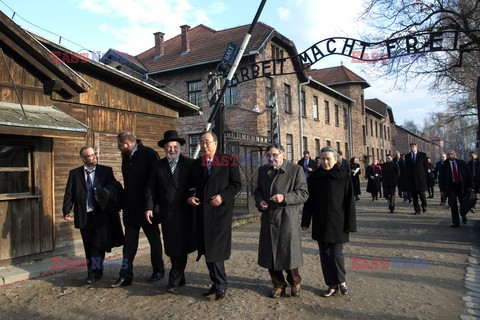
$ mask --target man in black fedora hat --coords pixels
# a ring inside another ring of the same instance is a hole
[[[164,133],[164,139],[158,142],[158,146],[165,150],[165,157],[156,162],[148,183],[145,201],[146,215],[147,222],[152,223],[153,214],[158,214],[160,218],[165,250],[165,254],[170,257],[171,263],[167,289],[168,293],[177,293],[178,287],[185,285],[185,276],[184,272],[187,262],[188,253],[193,252],[195,248],[192,235],[194,230],[193,226],[194,220],[193,209],[187,204],[188,192],[188,183],[192,167],[193,159],[181,155],[181,148],[185,143],[185,139],[178,137],[178,133],[174,130],[169,130]]]

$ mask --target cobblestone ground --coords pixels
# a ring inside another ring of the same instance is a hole
[[[357,203],[358,232],[351,235],[351,242],[345,246],[347,279],[351,292],[346,296],[337,295],[330,298],[322,298],[319,294],[325,287],[320,266],[317,244],[311,240],[309,232],[303,232],[304,266],[300,269],[303,292],[299,298],[283,297],[274,300],[268,297],[271,287],[268,271],[256,265],[259,228],[258,222],[234,228],[232,258],[225,263],[230,285],[227,296],[222,302],[200,296],[209,286],[208,273],[203,259],[196,263],[194,254],[190,256],[186,274],[187,284],[178,295],[165,294],[166,278],[152,284],[144,282],[150,273],[148,248],[141,250],[135,262],[135,277],[133,285],[125,288],[112,289],[108,287],[117,277],[117,270],[107,270],[101,282],[92,286],[83,285],[86,275],[84,270],[74,270],[55,275],[6,286],[0,287],[0,319],[235,319],[458,319],[464,312],[464,303],[461,298],[465,295],[464,281],[468,255],[474,242],[472,235],[478,233],[478,228],[471,218],[467,225],[457,229],[450,228],[450,211],[438,205],[439,199],[430,199],[427,213],[414,217],[411,204],[397,203],[397,213],[389,214],[385,200],[372,202],[365,194]],[[372,269],[362,269],[352,268],[352,259],[358,262],[357,258],[368,259],[391,259],[382,270],[381,265]],[[423,259],[423,265],[392,263],[392,259]],[[164,259],[169,268],[168,258]]]

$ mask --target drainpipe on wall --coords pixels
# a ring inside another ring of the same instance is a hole
[[[353,152],[354,148],[353,144],[352,127],[353,123],[352,118],[352,108],[355,101],[351,104],[349,102],[348,107],[348,124],[349,122],[348,129],[348,136],[349,152],[350,154],[349,155],[345,155],[346,157],[349,156],[350,158],[354,156]],[[351,159],[346,159],[349,160]]]
[[[311,79],[311,76],[308,76],[308,80],[305,82],[300,83],[298,87],[298,91],[299,111],[299,117],[300,137],[300,153],[302,157],[303,155],[304,148],[303,141],[303,113],[301,101],[301,91],[302,85],[310,83]],[[306,96],[305,99],[306,101]]]

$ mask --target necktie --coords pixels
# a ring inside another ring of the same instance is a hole
[[[207,170],[209,176],[211,173],[211,167],[212,159],[208,159],[207,162]]]
[[[90,176],[91,173],[95,171],[96,170],[88,171],[86,168],[85,171],[87,175],[87,182],[86,180],[87,188],[87,203],[89,208],[93,209],[94,205],[94,190],[92,180]]]
[[[412,153],[412,161],[415,162],[416,158],[416,154],[414,153]]]
[[[453,161],[452,164],[453,175],[455,184],[458,184],[459,182],[459,178],[456,166],[455,161]]]
[[[473,177],[477,176],[476,175],[475,169],[476,165],[476,160],[473,160],[472,163],[472,167]]]
[[[304,171],[307,172],[308,170],[308,160],[305,160],[304,163]]]
[[[173,174],[176,168],[176,163],[177,162],[174,161],[170,162],[170,169],[172,174]]]

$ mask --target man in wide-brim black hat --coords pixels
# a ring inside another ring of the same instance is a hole
[[[174,130],[169,130],[164,133],[164,139],[158,142],[158,146],[165,150],[165,157],[157,162],[154,167],[147,186],[145,206],[146,210],[145,217],[149,223],[155,223],[156,217],[160,218],[165,250],[165,254],[170,257],[172,266],[169,275],[167,292],[174,294],[178,292],[178,288],[186,284],[184,270],[185,270],[188,254],[196,250],[193,240],[194,224],[194,216],[192,207],[187,204],[189,188],[188,184],[192,169],[193,159],[188,158],[181,155],[181,146],[185,144],[185,139],[178,137],[178,133]]]
[[[158,142],[158,146],[162,148],[164,148],[164,145],[169,142],[174,141],[179,142],[181,147],[182,146],[185,144],[186,140],[178,136],[178,135],[177,131],[173,130],[166,130],[164,134],[164,139],[159,141]]]

